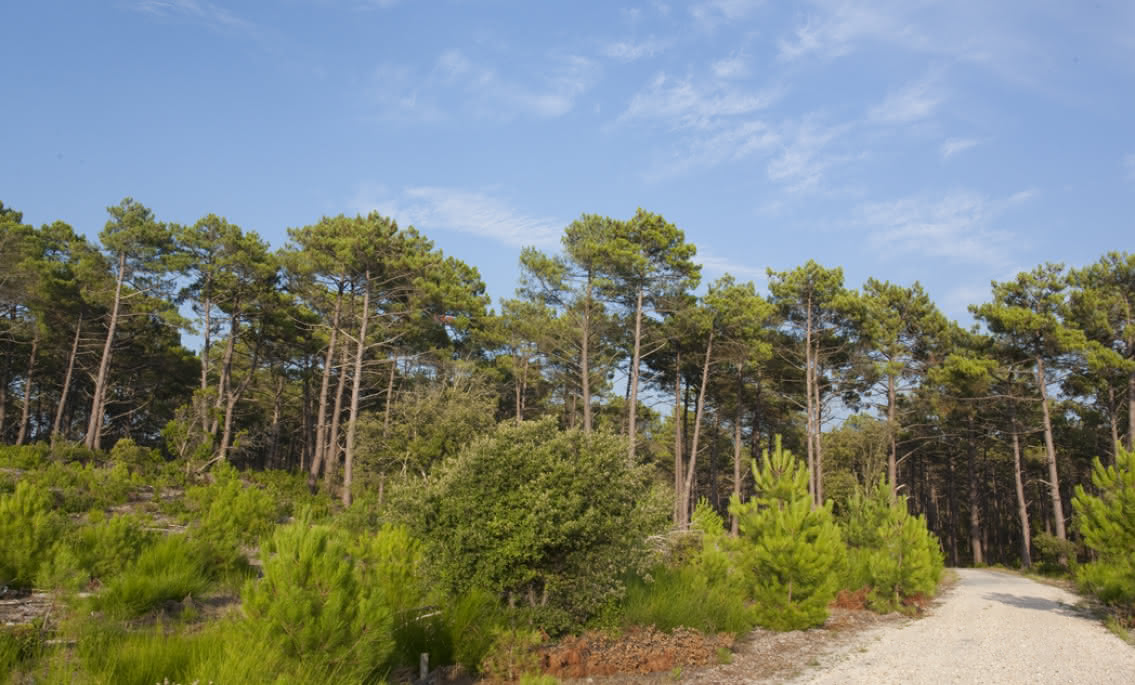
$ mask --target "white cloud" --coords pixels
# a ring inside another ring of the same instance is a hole
[[[814,54],[826,58],[839,57],[850,53],[859,41],[873,39],[917,44],[924,41],[917,30],[904,16],[906,3],[902,3],[897,7],[885,7],[886,3],[870,3],[853,0],[837,0],[833,2],[819,2],[819,12],[811,16],[795,30],[791,37],[778,42],[780,60],[794,60]]]
[[[601,49],[601,53],[607,57],[625,62],[631,62],[646,58],[650,58],[662,53],[670,46],[670,42],[657,39],[652,36],[639,42],[627,41],[620,41],[608,44]]]
[[[711,66],[712,71],[718,79],[727,80],[747,77],[750,73],[749,64],[749,59],[743,55],[734,55],[734,56],[716,61]]]
[[[809,190],[817,187],[827,169],[848,159],[847,155],[833,153],[828,150],[830,144],[849,130],[851,125],[824,126],[816,123],[809,117],[801,121],[785,125],[781,138],[779,153],[768,162],[766,172],[770,180],[785,184],[793,191]]]
[[[952,192],[938,199],[923,195],[887,202],[869,203],[859,207],[857,224],[867,229],[869,244],[885,256],[913,253],[928,257],[948,258],[964,262],[1005,266],[1013,233],[996,227],[997,220],[1006,212],[1036,196],[1036,190],[1025,190],[1003,199],[992,199],[982,194],[970,191]]]
[[[532,245],[548,247],[555,244],[565,223],[552,219],[528,216],[502,200],[484,192],[432,186],[409,187],[393,195],[380,185],[365,185],[360,187],[353,202],[354,208],[360,212],[377,211],[396,220],[402,225],[412,225],[425,231],[440,230],[454,231],[482,237],[513,247]]]
[[[699,22],[709,27],[725,21],[731,21],[743,18],[764,4],[763,0],[705,0],[695,3],[690,9],[691,15]]]
[[[599,66],[587,58],[572,55],[552,57],[538,71],[535,85],[504,76],[496,69],[476,63],[459,50],[451,49],[440,54],[428,74],[422,75],[403,66],[387,64],[380,65],[375,71],[374,96],[384,116],[435,119],[443,117],[443,111],[454,107],[442,107],[441,100],[457,97],[461,107],[473,116],[506,121],[522,115],[550,118],[560,117],[572,110],[577,99],[599,79]]]
[[[874,123],[889,124],[906,124],[928,118],[945,99],[945,95],[937,82],[937,77],[931,74],[900,89],[889,93],[882,103],[870,109],[868,119]]]
[[[227,9],[209,2],[203,2],[196,0],[138,0],[132,5],[135,10],[158,17],[187,19],[201,23],[215,30],[232,30],[259,37],[261,32],[255,24],[236,15]]]
[[[751,280],[762,285],[767,279],[767,270],[762,267],[755,267],[732,260],[700,249],[694,260],[702,265],[704,272],[720,275],[727,273],[736,277],[740,280]]]
[[[975,139],[957,138],[951,138],[943,142],[940,147],[940,153],[943,159],[948,159],[962,152],[978,145],[980,141]]]
[[[773,90],[750,92],[719,82],[691,78],[673,79],[660,72],[643,90],[635,94],[619,120],[650,119],[662,120],[677,128],[709,128],[723,118],[749,114],[766,108],[779,97],[779,91]]]

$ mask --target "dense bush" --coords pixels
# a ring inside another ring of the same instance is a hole
[[[45,488],[25,481],[20,481],[12,494],[0,495],[0,586],[28,587],[33,584],[40,568],[48,559],[53,544],[65,532],[66,520],[52,508],[52,497]]]
[[[645,537],[664,527],[668,507],[649,490],[649,474],[643,469],[627,466],[625,440],[602,431],[588,435],[578,430],[561,431],[553,420],[499,425],[495,432],[478,440],[456,458],[441,465],[427,496],[426,537],[434,541],[443,579],[454,594],[460,595],[476,587],[506,598],[510,606],[524,607],[538,626],[553,632],[580,625],[607,603],[623,595],[623,575],[643,562]]]
[[[63,588],[74,590],[80,589],[94,579],[104,582],[133,563],[145,547],[153,542],[155,535],[145,529],[145,519],[139,515],[129,514],[106,517],[100,509],[91,512],[86,524],[73,529],[53,546],[50,563],[41,570],[39,583],[48,587]]]
[[[19,446],[13,445],[0,445],[0,467],[25,470],[34,469],[42,465],[49,455],[50,451],[48,446],[44,443],[35,443],[37,444]]]
[[[191,488],[186,492],[186,499],[193,515],[194,524],[190,529],[190,536],[203,543],[213,565],[224,573],[242,565],[245,560],[241,548],[255,543],[263,536],[270,533],[280,515],[280,508],[270,495],[257,487],[243,485],[234,467],[223,461],[213,472],[214,482],[208,485]]]
[[[822,624],[827,617],[827,606],[834,597],[839,585],[839,573],[846,557],[839,530],[832,517],[830,500],[824,507],[813,507],[807,484],[808,469],[788,451],[782,449],[778,436],[773,453],[765,450],[760,468],[754,462],[752,466],[756,494],[749,502],[741,503],[734,499],[730,507],[739,517],[741,534],[746,544],[742,549],[742,562],[748,574],[758,623],[776,630],[794,630]]]
[[[910,516],[905,497],[891,497],[889,489],[881,480],[868,493],[856,492],[848,500],[842,523],[844,539],[848,546],[848,570],[845,585],[851,589],[870,588],[868,600],[873,609],[884,611],[896,610],[901,607],[903,599],[917,595],[932,595],[937,587],[944,565],[944,559],[937,540],[929,531],[923,517]]]
[[[1120,449],[1115,466],[1103,467],[1097,458],[1094,463],[1092,481],[1099,495],[1088,494],[1082,486],[1077,486],[1073,502],[1084,543],[1098,554],[1097,560],[1076,568],[1077,581],[1087,590],[1094,593],[1106,602],[1135,608],[1135,450]]]

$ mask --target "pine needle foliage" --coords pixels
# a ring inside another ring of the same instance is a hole
[[[1077,486],[1073,502],[1084,543],[1098,554],[1098,560],[1077,567],[1076,578],[1082,586],[1108,603],[1128,606],[1135,609],[1135,451],[1120,448],[1115,466],[1104,467],[1097,457],[1093,465],[1092,482],[1099,495],[1091,495],[1081,486]]]
[[[853,589],[869,587],[868,600],[873,609],[884,612],[900,609],[903,599],[917,595],[932,595],[936,590],[944,565],[944,558],[937,540],[928,530],[924,517],[910,515],[905,496],[891,497],[890,490],[882,480],[867,491],[857,490],[848,500],[842,527],[848,550],[848,572],[845,584]]]
[[[822,507],[813,508],[807,486],[808,476],[806,466],[782,446],[778,436],[773,451],[764,450],[760,467],[754,461],[752,465],[756,495],[746,503],[733,501],[730,508],[738,515],[743,542],[740,560],[748,575],[758,623],[775,630],[796,630],[823,624],[827,616],[827,606],[839,588],[839,572],[846,556],[839,529],[833,520],[830,501]]]
[[[12,494],[0,495],[0,586],[27,587],[32,586],[40,566],[48,559],[53,543],[64,533],[66,521],[60,514],[53,510],[51,494],[44,487],[20,481]]]

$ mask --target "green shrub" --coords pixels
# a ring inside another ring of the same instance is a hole
[[[1098,554],[1098,559],[1076,569],[1076,579],[1084,589],[1095,594],[1107,603],[1135,608],[1135,450],[1120,449],[1115,466],[1103,467],[1097,458],[1093,466],[1092,481],[1099,495],[1089,495],[1082,486],[1077,486],[1073,502],[1084,543]]]
[[[789,452],[782,449],[778,436],[773,454],[765,450],[760,468],[752,464],[756,494],[748,503],[731,502],[731,510],[738,514],[743,542],[741,560],[747,570],[758,623],[776,630],[794,630],[822,624],[827,616],[827,606],[837,592],[839,574],[845,555],[839,530],[832,518],[830,500],[824,507],[814,508],[807,488],[808,476],[807,468]]]
[[[45,443],[35,443],[37,444],[19,446],[11,445],[0,445],[0,467],[27,470],[39,468],[49,457],[49,446]]]
[[[45,651],[45,633],[39,624],[31,625],[14,625],[10,626],[0,625],[0,682],[21,682],[16,678],[21,672],[32,667],[34,663]],[[3,680],[3,674],[8,674],[12,677],[10,681]]]
[[[193,538],[202,542],[210,557],[210,562],[225,573],[240,568],[246,560],[240,548],[254,543],[272,530],[279,515],[279,509],[269,494],[256,487],[245,487],[241,482],[235,469],[226,463],[221,463],[214,471],[214,482],[210,485],[192,488],[185,495],[194,514],[190,534]]]
[[[441,576],[452,594],[461,595],[475,587],[506,598],[509,604],[523,609],[538,626],[553,633],[580,625],[624,592],[623,576],[629,571],[638,570],[645,559],[644,539],[664,527],[668,508],[651,489],[648,469],[627,466],[624,439],[602,432],[560,431],[553,420],[499,425],[494,433],[474,442],[456,458],[441,465],[427,495],[426,538],[434,541]]]
[[[694,529],[700,533],[701,547],[688,558],[680,560],[673,566],[660,565],[644,576],[629,581],[626,599],[621,608],[621,620],[624,626],[652,625],[665,632],[682,626],[710,633],[747,631],[755,625],[753,612],[747,600],[745,578],[735,565],[731,555],[737,548],[724,533],[723,520],[703,498],[698,504],[692,517]]]
[[[89,514],[90,518],[88,523],[73,530],[54,545],[50,557],[50,563],[40,570],[39,584],[47,587],[77,590],[87,585],[94,578],[104,581],[126,568],[137,559],[143,549],[153,541],[154,534],[145,530],[145,519],[138,515],[130,514],[105,517],[102,511],[96,509]]]
[[[531,678],[540,674],[540,658],[536,648],[543,642],[543,637],[539,631],[510,628],[497,631],[491,648],[484,658],[479,669],[481,673],[495,681],[513,681],[526,677]]]
[[[0,495],[0,586],[28,587],[32,585],[42,564],[48,560],[53,544],[65,532],[66,520],[51,507],[51,497],[45,488],[22,480],[12,494]]]
[[[93,598],[94,609],[116,618],[127,618],[143,614],[168,602],[180,601],[189,596],[199,596],[207,589],[212,577],[200,545],[184,535],[170,535],[143,549],[136,560],[107,583],[103,591]]]
[[[1078,551],[1076,543],[1070,540],[1065,540],[1049,533],[1040,532],[1035,534],[1032,539],[1032,550],[1038,562],[1037,569],[1040,573],[1062,575],[1069,571],[1069,562],[1076,559]]]
[[[880,481],[867,493],[858,491],[848,498],[842,528],[848,549],[848,572],[844,585],[850,589],[869,588],[868,603],[876,611],[890,611],[900,609],[903,599],[917,595],[932,595],[936,590],[944,565],[944,558],[937,540],[928,530],[924,518],[909,515],[905,496],[892,498],[885,482]]]
[[[157,450],[138,446],[131,438],[121,438],[111,450],[109,456],[111,463],[115,465],[121,464],[127,468],[130,473],[153,475],[160,471],[165,463],[160,454]]]
[[[300,520],[278,528],[262,546],[263,578],[246,582],[242,597],[246,630],[258,641],[276,646],[286,658],[301,662],[323,674],[361,682],[378,678],[394,647],[390,613],[380,600],[380,594],[363,582],[365,577],[350,556],[348,543],[343,533],[329,527]]]
[[[131,492],[138,484],[132,478],[125,464],[120,463],[108,468],[96,466],[92,461],[84,464],[51,461],[46,467],[27,474],[25,478],[55,492],[61,509],[69,513],[79,513],[95,508],[107,508],[127,501]]]

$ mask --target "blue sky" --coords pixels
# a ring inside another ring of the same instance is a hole
[[[990,283],[1049,260],[1084,265],[1109,250],[1135,248],[1135,3],[1121,0],[1091,3],[888,0],[785,2],[734,0],[644,3],[439,0],[278,0],[270,3],[179,0],[40,1],[6,3],[0,11],[0,65],[5,103],[0,113],[0,199],[36,224],[61,218],[93,237],[106,221],[105,207],[131,195],[168,221],[189,222],[213,211],[281,246],[287,229],[333,214],[377,210],[422,230],[447,252],[478,267],[495,299],[513,294],[517,257],[523,244],[555,249],[561,228],[583,212],[628,218],[639,206],[666,216],[697,245],[707,280],[726,272],[763,283],[766,266],[783,271],[810,259],[844,268],[850,287],[871,276],[907,284],[919,279],[947,314],[966,321],[965,304],[987,299]]]

